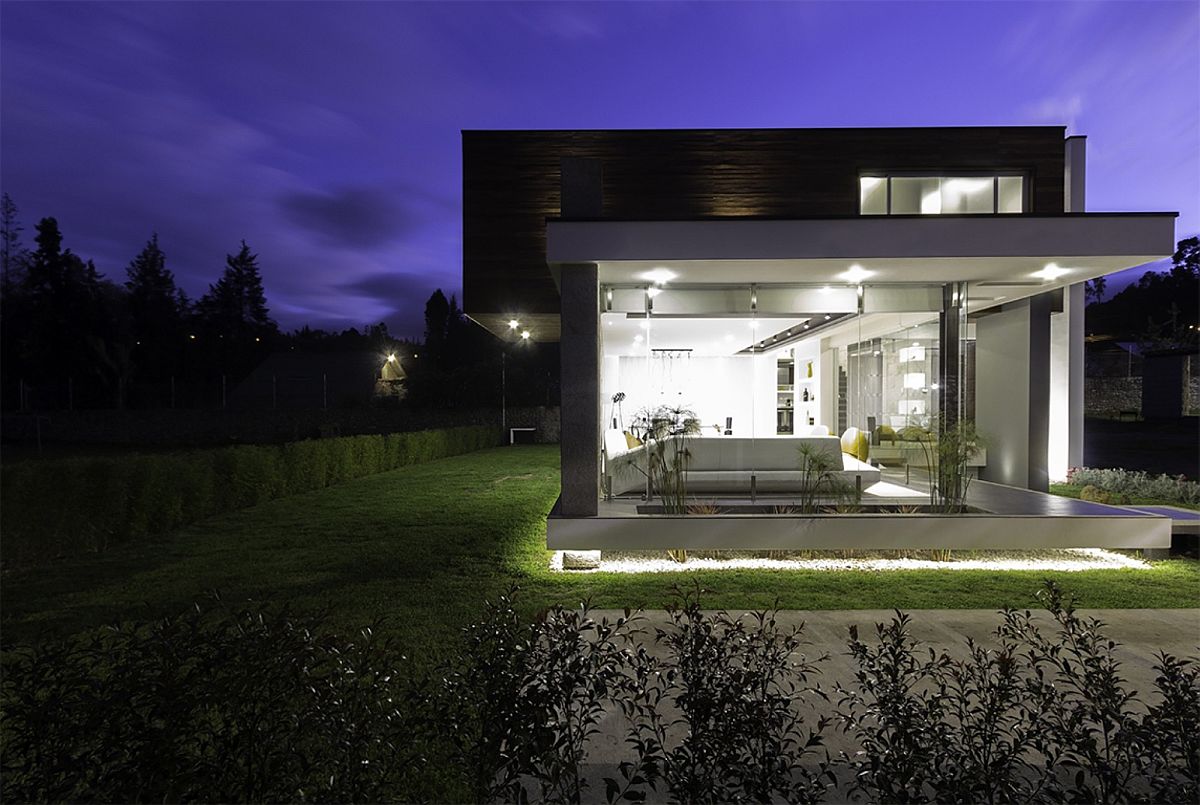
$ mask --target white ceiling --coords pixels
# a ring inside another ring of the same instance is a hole
[[[603,354],[607,356],[645,356],[650,349],[691,349],[694,356],[724,356],[736,354],[757,341],[790,329],[800,331],[807,319],[794,317],[759,317],[756,329],[751,326],[755,321],[747,317],[709,318],[629,318],[623,313],[604,313],[601,318]]]

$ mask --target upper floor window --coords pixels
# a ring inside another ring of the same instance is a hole
[[[915,214],[967,214],[1022,213],[1025,207],[1025,182],[1023,174],[942,176],[936,175],[875,174],[860,176],[860,210],[862,215]]]

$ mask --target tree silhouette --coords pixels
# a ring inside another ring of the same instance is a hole
[[[185,295],[177,288],[173,274],[166,266],[166,259],[155,233],[128,266],[126,284],[131,331],[134,341],[131,357],[141,376],[161,379],[175,374],[185,334],[185,317],[188,305]]]
[[[275,322],[270,318],[256,256],[243,239],[239,252],[235,255],[227,255],[226,266],[222,275],[198,303],[198,313],[206,328],[210,333],[238,344],[273,335],[277,330]]]

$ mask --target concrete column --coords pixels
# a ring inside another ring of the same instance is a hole
[[[1086,186],[1086,136],[1073,136],[1067,138],[1065,142],[1064,181],[1064,212],[1084,212],[1086,208],[1085,200]]]
[[[1001,311],[981,316],[976,323],[976,426],[987,442],[988,462],[980,476],[985,480],[1045,491],[1048,485],[1047,460],[1050,374],[1049,343],[1051,295],[1044,294],[1004,307]]]
[[[569,517],[587,517],[597,515],[600,490],[600,462],[599,313],[598,266],[592,263],[566,264],[561,267],[561,429],[560,452],[561,476],[561,515]]]
[[[1083,461],[1084,367],[1084,287],[1082,282],[1063,288],[1061,306],[1051,314],[1050,354],[1050,386],[1048,446],[1048,472],[1051,480],[1064,480],[1069,468],[1081,466]]]
[[[1067,432],[1066,463],[1068,468],[1083,466],[1085,361],[1085,291],[1083,283],[1077,283],[1064,290],[1063,312],[1067,316],[1064,324],[1067,358],[1065,380],[1068,387],[1066,413],[1064,426]],[[1064,212],[1086,212],[1086,136],[1071,136],[1065,140]],[[1056,468],[1051,466],[1052,475]]]

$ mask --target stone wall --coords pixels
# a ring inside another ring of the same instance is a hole
[[[413,411],[395,407],[324,410],[151,410],[117,411],[113,410],[59,411],[44,415],[6,414],[0,418],[0,436],[6,442],[34,443],[39,436],[45,443],[99,444],[151,447],[196,447],[233,444],[274,443],[321,437],[398,432],[472,425],[502,426],[500,412],[491,408],[472,411]],[[559,441],[559,409],[555,407],[510,408],[507,413],[508,427],[536,427],[535,439],[542,444]]]
[[[1142,378],[1138,377],[1085,377],[1085,415],[1091,417],[1118,417],[1122,411],[1133,411],[1140,417],[1142,402]]]

